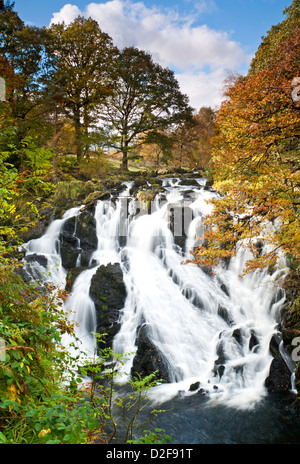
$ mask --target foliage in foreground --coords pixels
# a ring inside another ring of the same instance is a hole
[[[16,271],[16,263],[1,256],[0,261],[0,431],[0,443],[13,444],[55,444],[108,443],[115,439],[119,430],[119,417],[122,416],[123,443],[132,438],[137,429],[152,419],[159,411],[151,411],[140,425],[138,417],[140,413],[147,405],[147,391],[156,383],[153,379],[155,374],[143,378],[129,379],[125,392],[118,385],[119,369],[124,361],[122,356],[117,356],[108,348],[102,348],[92,361],[81,368],[81,374],[89,374],[91,380],[82,388],[78,368],[79,356],[72,357],[61,345],[62,335],[66,333],[72,336],[74,327],[69,323],[63,307],[64,293],[49,287],[46,292],[25,283]]]

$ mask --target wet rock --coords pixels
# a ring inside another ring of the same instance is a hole
[[[111,195],[109,191],[107,191],[103,192],[98,190],[98,191],[91,192],[84,200],[83,203],[86,204],[90,204],[88,203],[95,204],[100,200],[106,200],[110,199]]]
[[[223,306],[219,305],[217,313],[228,325],[232,326],[234,322],[230,315],[228,309]]]
[[[46,257],[43,255],[39,255],[35,253],[33,254],[31,254],[24,257],[24,260],[28,263],[37,263],[46,268],[47,268],[48,261]]]
[[[26,264],[19,267],[17,272],[22,278],[25,282],[30,283],[32,279],[39,280],[39,279],[43,280],[44,273],[45,273],[47,268],[48,262],[47,258],[43,255],[35,254],[28,255],[24,257],[24,261]],[[37,262],[40,267],[38,270],[36,266]]]
[[[80,240],[80,244],[81,248],[88,248],[94,250],[97,248],[96,222],[94,215],[94,210],[90,211],[86,209],[77,217],[76,232],[76,237]]]
[[[141,191],[144,189],[149,189],[149,184],[150,184],[147,179],[147,178],[146,174],[145,176],[140,175],[142,176],[138,176],[134,179],[134,183],[132,186],[130,190],[130,194],[133,195],[137,195],[139,191]]]
[[[240,328],[238,328],[233,331],[232,336],[237,342],[238,343],[241,345],[242,343],[242,333]]]
[[[193,392],[199,389],[200,385],[200,382],[198,381],[190,385],[189,390],[189,391]]]
[[[152,203],[159,192],[159,190],[153,188],[153,189],[142,190],[138,192],[136,198],[142,210],[147,211],[149,215],[150,214],[152,210]]]
[[[216,353],[218,357],[215,361],[213,370],[214,376],[220,375],[221,376],[223,375],[225,368],[224,364],[226,363],[227,357],[225,352],[224,341],[220,340],[217,345],[216,349]]]
[[[214,183],[214,180],[212,179],[207,179],[206,182],[204,189],[205,190],[210,190],[212,187]]]
[[[223,375],[225,370],[225,366],[223,364],[219,366],[218,366],[216,370],[216,373],[219,375],[220,379]]]
[[[269,374],[265,381],[265,385],[269,393],[280,393],[289,391],[291,388],[291,372],[280,353],[279,346],[282,340],[280,333],[277,333],[272,336],[270,343],[270,351],[273,356],[273,359],[271,363]]]
[[[226,285],[224,284],[226,283],[222,283],[220,286],[220,289],[229,297],[230,295],[229,291]]]
[[[76,266],[78,257],[80,254],[80,266],[88,266],[93,252],[96,250],[97,246],[96,221],[94,217],[94,209],[85,208],[78,216],[69,218],[64,223],[60,236],[62,264],[65,269],[70,269]]]
[[[164,356],[155,346],[149,337],[147,333],[147,326],[142,326],[139,330],[137,337],[137,351],[132,365],[131,374],[133,377],[137,374],[143,377],[150,375],[157,371],[157,373],[155,377],[157,380],[161,379],[168,383],[171,382],[169,374],[167,368],[167,362]]]
[[[259,344],[259,342],[258,338],[254,332],[254,330],[251,334],[249,341],[249,348],[250,350],[254,349],[254,350],[258,348]]]
[[[76,266],[77,261],[79,256],[81,252],[80,248],[78,246],[79,242],[77,238],[74,236],[66,234],[61,234],[61,247],[60,251],[62,262],[63,267],[68,270],[71,269]]]
[[[264,247],[264,243],[263,242],[259,240],[260,241],[257,241],[254,245],[257,250],[259,254],[260,255],[261,255]]]
[[[272,336],[272,337],[269,344],[270,351],[273,357],[279,356],[280,355],[279,346],[281,342],[282,339],[280,334],[278,333],[277,333]]]
[[[107,346],[111,346],[113,338],[120,328],[120,312],[124,307],[127,291],[123,279],[123,273],[119,263],[113,263],[115,264],[102,265],[98,268],[91,281],[90,291],[90,295],[95,304],[96,310],[97,328],[97,332],[101,334],[108,334],[105,338]]]
[[[199,187],[199,186],[198,182],[194,179],[190,178],[184,178],[180,180],[179,185],[184,186],[190,186]]]
[[[272,361],[270,368],[269,375],[265,381],[265,385],[269,393],[279,393],[288,392],[291,388],[291,373],[285,362],[281,356],[276,356]]]

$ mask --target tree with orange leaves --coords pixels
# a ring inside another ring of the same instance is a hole
[[[295,84],[300,73],[300,31],[299,0],[295,0],[290,8],[286,10],[288,17],[282,24],[271,30],[272,41],[265,39],[254,60],[247,77],[238,76],[226,89],[226,98],[217,116],[216,124],[217,134],[213,142],[213,169],[216,188],[223,196],[215,202],[214,212],[206,221],[205,245],[200,246],[195,253],[195,262],[201,266],[213,265],[236,254],[237,244],[245,244],[252,250],[253,259],[248,261],[245,272],[275,264],[279,248],[299,264],[300,256],[299,200],[300,177],[300,99],[292,97],[297,95]],[[271,251],[263,256],[255,245],[259,237],[271,245]],[[293,26],[288,32],[287,23]]]

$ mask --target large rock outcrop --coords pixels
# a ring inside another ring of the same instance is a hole
[[[166,367],[167,363],[162,353],[160,353],[151,340],[147,332],[147,327],[143,325],[139,328],[137,339],[137,351],[132,365],[131,374],[134,378],[137,374],[143,377],[147,376],[156,372],[155,378],[158,380],[160,379],[166,382],[170,382],[171,380],[168,371]]]
[[[80,266],[88,266],[93,253],[97,248],[96,221],[94,217],[94,210],[88,208],[84,210],[77,216],[72,217],[66,220],[63,226],[60,237],[60,249],[63,267],[66,269],[73,269],[78,263],[78,259],[80,256]]]
[[[102,265],[101,264],[92,278],[90,289],[90,295],[95,304],[96,310],[97,332],[101,334],[107,334],[104,338],[107,346],[111,346],[113,338],[120,328],[120,312],[124,307],[127,292],[123,279],[123,273],[119,263],[115,263],[113,264]]]
[[[272,338],[270,344],[270,350],[273,356],[268,376],[265,381],[265,385],[269,393],[284,393],[289,392],[292,386],[291,383],[291,372],[285,361],[281,355],[280,351],[279,346],[281,342],[281,337],[279,334],[275,334]]]

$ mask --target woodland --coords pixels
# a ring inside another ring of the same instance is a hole
[[[59,303],[67,297],[64,291],[54,298],[52,289],[41,289],[24,282],[19,271],[22,264],[21,246],[44,219],[59,217],[64,209],[102,188],[104,192],[111,186],[132,178],[199,171],[221,195],[214,203],[213,213],[206,219],[205,244],[196,249],[193,262],[201,267],[214,266],[233,257],[241,241],[251,248],[254,257],[247,262],[244,273],[267,268],[272,272],[280,252],[286,256],[290,271],[284,283],[287,299],[283,316],[283,333],[286,345],[292,349],[292,340],[300,334],[299,262],[300,258],[299,196],[300,178],[300,0],[295,0],[284,10],[282,22],[272,27],[262,40],[246,76],[229,74],[224,86],[224,100],[218,111],[205,106],[195,111],[181,90],[173,72],[154,62],[150,54],[132,47],[119,50],[95,20],[78,17],[70,25],[58,24],[45,29],[26,25],[15,10],[13,2],[0,0],[0,76],[5,82],[5,98],[0,104],[0,437],[0,443],[41,444],[108,443],[105,426],[108,421],[117,427],[112,414],[112,394],[114,387],[114,372],[107,374],[101,394],[95,388],[97,378],[103,376],[101,366],[112,354],[109,348],[102,349],[98,362],[88,368],[93,380],[90,390],[82,391],[73,372],[74,359],[58,348],[62,335],[73,330]],[[121,405],[128,417],[127,435],[129,439],[142,403],[154,380],[150,377],[131,379],[132,393]],[[141,437],[141,443],[165,443],[171,439],[160,429]],[[270,244],[269,253],[262,256],[253,239],[261,235]],[[296,370],[296,386],[300,395],[300,364]],[[67,370],[71,377],[68,387],[61,381]],[[274,224],[276,234],[265,231],[266,223]],[[293,407],[299,412],[298,396]]]

